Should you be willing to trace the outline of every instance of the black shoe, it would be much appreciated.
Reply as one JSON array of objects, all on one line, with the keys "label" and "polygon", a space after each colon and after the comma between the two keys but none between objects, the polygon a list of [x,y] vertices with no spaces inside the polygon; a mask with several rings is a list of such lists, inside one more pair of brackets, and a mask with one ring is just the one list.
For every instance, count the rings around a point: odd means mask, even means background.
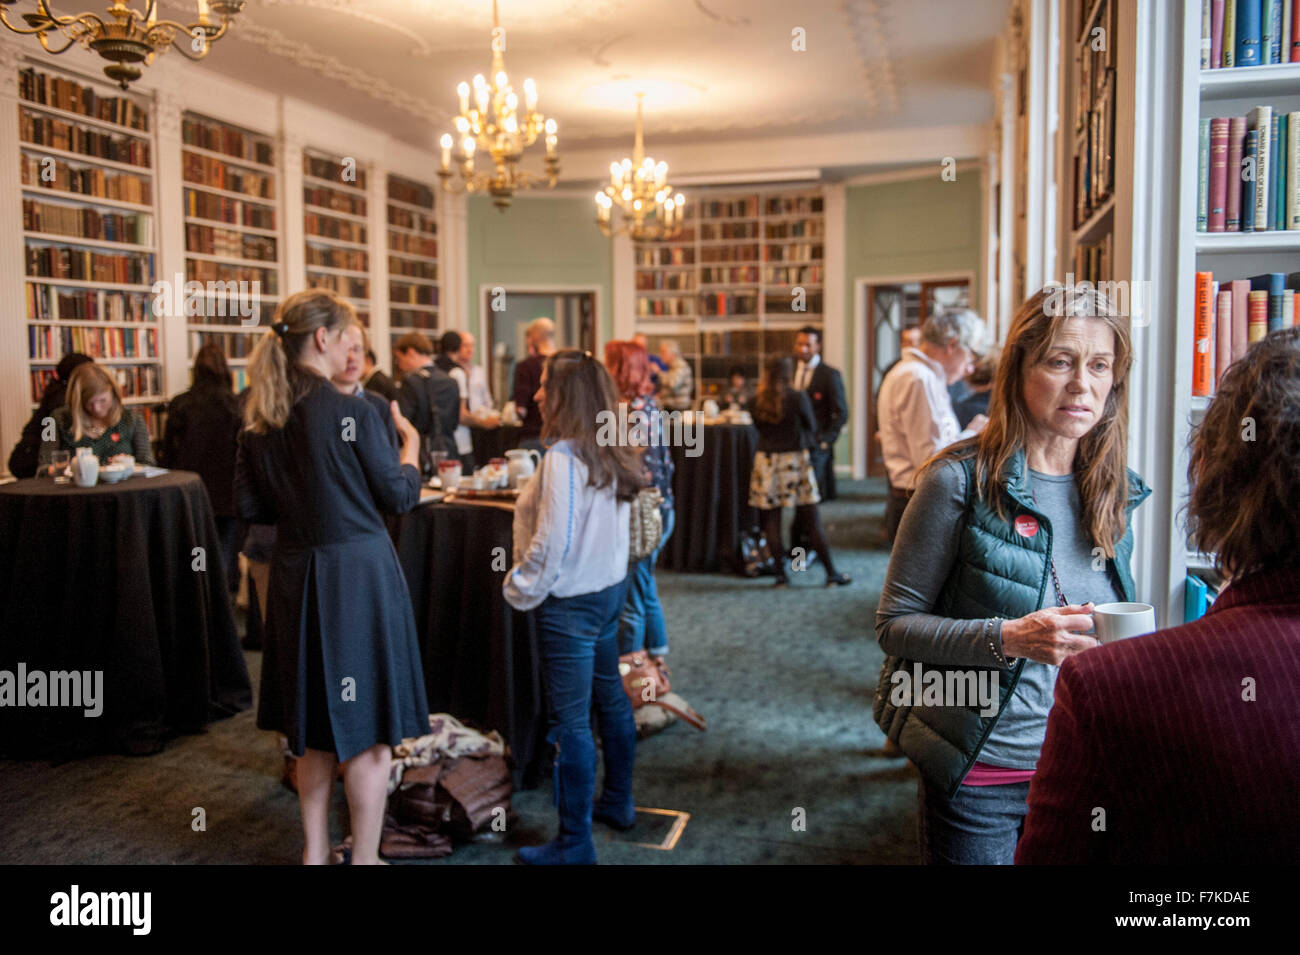
[{"label": "black shoe", "polygon": [[783,588],[788,586],[789,582],[789,578],[782,573],[775,578],[773,586],[776,588]]},{"label": "black shoe", "polygon": [[842,573],[838,573],[833,575],[828,575],[825,586],[827,587],[838,586],[845,586],[851,583],[851,578],[846,574]]}]

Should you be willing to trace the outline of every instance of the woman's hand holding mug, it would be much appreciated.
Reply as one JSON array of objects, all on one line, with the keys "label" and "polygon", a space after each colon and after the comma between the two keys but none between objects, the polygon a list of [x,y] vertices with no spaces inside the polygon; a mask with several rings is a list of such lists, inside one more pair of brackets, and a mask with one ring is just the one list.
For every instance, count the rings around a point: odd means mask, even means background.
[{"label": "woman's hand holding mug", "polygon": [[1084,634],[1093,628],[1092,603],[1043,608],[1017,619],[1002,621],[1001,633],[1003,655],[1008,658],[1027,658],[1039,662],[1058,666],[1068,657],[1099,645],[1095,637]]}]

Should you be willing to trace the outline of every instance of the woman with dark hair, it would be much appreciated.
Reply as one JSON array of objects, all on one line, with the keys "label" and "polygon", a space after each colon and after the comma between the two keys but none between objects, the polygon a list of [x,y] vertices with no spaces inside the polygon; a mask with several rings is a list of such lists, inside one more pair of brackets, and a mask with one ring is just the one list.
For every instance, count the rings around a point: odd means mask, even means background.
[{"label": "woman with dark hair", "polygon": [[988,424],[979,435],[954,443],[924,464],[900,525],[876,614],[877,638],[886,655],[874,701],[876,723],[921,770],[918,817],[923,862],[949,864],[1011,864],[1023,825],[1029,784],[1039,759],[1058,668],[1068,657],[1094,647],[1092,605],[1133,599],[1131,511],[1151,492],[1125,465],[1127,438],[1127,385],[1132,353],[1126,323],[1096,290],[1054,287],[1038,291],[1014,315],[992,389]]},{"label": "woman with dark hair", "polygon": [[655,400],[646,350],[634,341],[615,341],[606,344],[605,362],[622,403],[628,405],[627,420],[635,424],[633,438],[635,446],[643,448],[642,463],[648,475],[644,485],[657,487],[663,499],[660,508],[663,524],[660,540],[653,552],[629,568],[627,599],[620,618],[619,633],[619,653],[623,655],[644,650],[661,666],[669,649],[665,622],[654,575],[657,557],[673,533],[675,516],[672,482],[674,467],[670,450],[665,441],[659,410]]},{"label": "woman with dark hair", "polygon": [[238,588],[239,574],[238,565],[239,523],[234,502],[234,475],[240,425],[239,409],[225,357],[220,346],[215,341],[207,341],[195,356],[191,388],[173,398],[168,407],[162,450],[162,464],[168,468],[194,471],[200,475],[211,502],[226,568],[228,587],[232,592]]},{"label": "woman with dark hair", "polygon": [[337,762],[342,764],[352,826],[354,864],[377,864],[392,747],[404,738],[428,733],[428,709],[409,590],[380,513],[401,513],[417,503],[419,494],[418,435],[393,403],[392,416],[404,438],[400,461],[374,408],[363,398],[340,394],[330,380],[346,368],[349,345],[346,329],[356,316],[350,304],[330,290],[311,289],[286,297],[277,310],[274,323],[254,348],[249,367],[250,388],[234,486],[239,514],[246,521],[277,526],[270,569],[258,727],[283,733],[298,760],[297,779],[305,839],[304,864],[326,864],[331,856],[328,811]]},{"label": "woman with dark hair", "polygon": [[[559,836],[545,845],[520,849],[519,860],[527,864],[593,864],[597,860],[590,830],[593,817],[621,830],[635,824],[632,780],[636,735],[632,711],[619,673],[617,627],[625,601],[629,543],[630,502],[644,482],[637,448],[597,441],[597,423],[617,413],[617,396],[608,372],[588,353],[568,349],[554,353],[545,362],[536,399],[543,421],[542,440],[549,443],[548,453],[520,493],[513,521],[514,563],[503,581],[504,598],[517,610],[535,609],[545,685],[550,706],[548,742],[556,746],[555,796],[559,812]],[[594,700],[605,763],[603,792],[593,811],[596,753],[590,726]]]},{"label": "woman with dark hair", "polygon": [[820,496],[810,454],[817,431],[815,416],[807,392],[791,387],[795,362],[789,356],[775,355],[768,360],[755,395],[748,406],[759,434],[748,496],[748,505],[759,510],[760,524],[776,566],[776,587],[786,586],[789,582],[785,572],[781,527],[782,507],[795,508],[795,520],[802,531],[802,539],[811,544],[821,561],[826,573],[826,586],[848,585],[852,579],[846,574],[836,572],[818,510]]},{"label": "woman with dark hair", "polygon": [[[1200,552],[1215,554],[1218,570],[1230,580],[1201,620],[1135,639],[1119,641],[1062,663],[1041,758],[1028,795],[1029,809],[1016,863],[1117,864],[1295,864],[1300,857],[1296,802],[1300,787],[1300,537],[1300,327],[1267,334],[1224,372],[1216,395],[1190,440],[1188,528]],[[1106,808],[1107,824],[1101,831],[1091,824],[1097,806]]]},{"label": "woman with dark hair", "polygon": [[110,463],[122,456],[131,456],[140,464],[154,464],[151,439],[143,416],[124,404],[119,386],[110,372],[96,362],[86,362],[76,366],[69,379],[66,403],[53,414],[56,441],[41,441],[39,455],[40,473],[47,473],[55,450],[67,450],[75,454],[78,448],[91,448],[101,463]]},{"label": "woman with dark hair", "polygon": [[8,461],[10,472],[17,478],[33,478],[37,472],[45,420],[64,405],[68,384],[72,373],[79,365],[91,362],[93,358],[78,352],[73,352],[63,356],[56,367],[52,378],[43,391],[39,405],[23,429],[20,439],[13,449]]}]

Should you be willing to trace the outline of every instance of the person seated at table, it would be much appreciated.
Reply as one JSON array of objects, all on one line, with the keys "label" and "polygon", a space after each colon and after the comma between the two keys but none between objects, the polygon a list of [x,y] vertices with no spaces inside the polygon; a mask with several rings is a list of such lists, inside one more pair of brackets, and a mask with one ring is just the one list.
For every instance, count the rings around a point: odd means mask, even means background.
[{"label": "person seated at table", "polygon": [[742,409],[753,397],[752,391],[748,385],[744,369],[739,366],[733,366],[728,373],[729,381],[729,387],[724,395],[723,402],[724,408]]},{"label": "person seated at table", "polygon": [[30,478],[36,476],[40,457],[40,448],[46,419],[53,416],[54,412],[65,403],[67,384],[72,373],[79,365],[93,361],[90,357],[77,351],[64,356],[55,368],[54,376],[46,386],[37,409],[24,427],[19,441],[13,449],[8,461],[9,470],[16,478]]},{"label": "person seated at table", "polygon": [[[545,845],[520,849],[519,860],[527,864],[592,864],[597,861],[591,831],[593,817],[621,830],[635,824],[632,778],[637,738],[632,710],[619,673],[617,627],[625,601],[629,542],[630,503],[644,480],[638,450],[625,444],[598,444],[595,423],[601,415],[617,414],[615,387],[604,367],[588,353],[566,349],[547,358],[536,397],[544,423],[542,437],[551,447],[519,496],[513,523],[513,565],[503,580],[503,596],[515,610],[535,610],[545,687],[549,703],[549,743],[556,746],[555,781],[560,835]],[[591,727],[593,696],[601,738],[605,767],[603,792],[593,811],[596,757]]]},{"label": "person seated at table", "polygon": [[747,405],[759,434],[747,504],[759,510],[760,522],[776,567],[776,586],[786,586],[789,582],[786,573],[781,531],[782,508],[788,506],[795,508],[795,520],[821,561],[826,573],[826,586],[848,585],[851,581],[848,575],[836,571],[818,512],[820,497],[810,454],[818,428],[807,392],[792,387],[794,363],[790,356],[775,355],[767,362],[755,396]]},{"label": "person seated at table", "polygon": [[400,450],[399,436],[391,412],[391,402],[380,395],[362,385],[365,362],[364,357],[368,352],[364,326],[359,319],[347,323],[343,331],[347,344],[347,358],[344,370],[330,379],[340,393],[363,398],[374,408],[385,426],[385,430],[394,448]]},{"label": "person seated at table", "polygon": [[629,568],[627,599],[620,617],[619,634],[619,654],[623,655],[644,650],[660,665],[669,651],[665,620],[653,572],[659,554],[673,533],[675,517],[672,483],[674,466],[670,450],[663,438],[659,410],[654,398],[654,387],[650,380],[648,356],[644,349],[632,341],[611,341],[605,345],[605,364],[613,380],[621,402],[628,404],[628,422],[637,421],[632,415],[639,413],[644,416],[642,463],[647,473],[646,486],[654,485],[663,497],[660,507],[662,522],[661,537],[653,552]]},{"label": "person seated at table", "polygon": [[331,857],[328,812],[337,763],[341,763],[352,826],[354,864],[377,864],[393,744],[428,732],[428,710],[415,624],[407,584],[380,513],[401,513],[417,503],[420,489],[417,432],[394,404],[390,410],[403,439],[401,457],[395,456],[379,415],[365,399],[340,394],[329,380],[346,369],[350,344],[345,327],[356,318],[352,305],[328,289],[307,289],[281,302],[272,326],[256,345],[249,363],[250,393],[236,471],[236,499],[241,517],[253,523],[276,523],[277,537],[270,567],[258,727],[284,733],[297,760],[297,780],[305,841],[304,864],[327,864]]},{"label": "person seated at table", "polygon": [[239,409],[224,353],[216,342],[210,341],[203,345],[195,356],[191,388],[172,399],[168,406],[162,448],[162,462],[167,468],[194,471],[200,475],[212,506],[230,591],[237,591],[239,584],[238,549],[239,520],[234,507],[233,484],[239,432],[241,425]]},{"label": "person seated at table", "polygon": [[124,456],[134,456],[136,463],[150,465],[155,463],[150,436],[144,418],[133,409],[125,406],[117,382],[106,369],[93,361],[78,366],[70,377],[65,405],[53,414],[56,441],[42,441],[39,458],[41,472],[48,472],[52,465],[53,453],[57,450],[68,450],[75,456],[78,448],[89,447],[102,463],[111,463]]},{"label": "person seated at table", "polygon": [[[1222,376],[1215,396],[1193,436],[1189,464],[1188,529],[1199,552],[1216,554],[1217,569],[1230,579],[1206,614],[1197,621],[1141,637],[1118,641],[1065,660],[1060,667],[1042,751],[1028,794],[1028,813],[1015,857],[1016,864],[1295,864],[1300,857],[1297,799],[1300,792],[1300,551],[1300,328],[1287,328],[1254,343]],[[1096,826],[1097,806],[1105,810],[1105,827]]]}]

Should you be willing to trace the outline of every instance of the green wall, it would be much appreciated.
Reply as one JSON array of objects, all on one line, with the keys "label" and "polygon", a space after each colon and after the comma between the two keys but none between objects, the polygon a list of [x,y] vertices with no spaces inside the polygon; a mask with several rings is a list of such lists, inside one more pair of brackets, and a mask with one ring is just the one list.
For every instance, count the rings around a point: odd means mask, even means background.
[{"label": "green wall", "polygon": [[470,318],[477,328],[481,285],[599,287],[599,323],[601,344],[612,337],[612,242],[601,234],[594,221],[594,204],[590,198],[543,198],[516,195],[511,206],[503,213],[494,208],[489,197],[477,196],[468,199],[468,267]]},{"label": "green wall", "polygon": [[[984,231],[984,185],[981,170],[959,170],[955,181],[942,181],[936,166],[935,174],[926,178],[847,187],[845,205],[845,355],[841,357],[851,416],[866,414],[866,398],[861,385],[851,374],[857,335],[864,331],[865,317],[854,314],[856,281],[863,278],[907,276],[922,277],[965,272],[973,274],[972,305],[979,312],[983,303],[981,241]],[[851,463],[851,438],[837,443],[837,464]]]}]

